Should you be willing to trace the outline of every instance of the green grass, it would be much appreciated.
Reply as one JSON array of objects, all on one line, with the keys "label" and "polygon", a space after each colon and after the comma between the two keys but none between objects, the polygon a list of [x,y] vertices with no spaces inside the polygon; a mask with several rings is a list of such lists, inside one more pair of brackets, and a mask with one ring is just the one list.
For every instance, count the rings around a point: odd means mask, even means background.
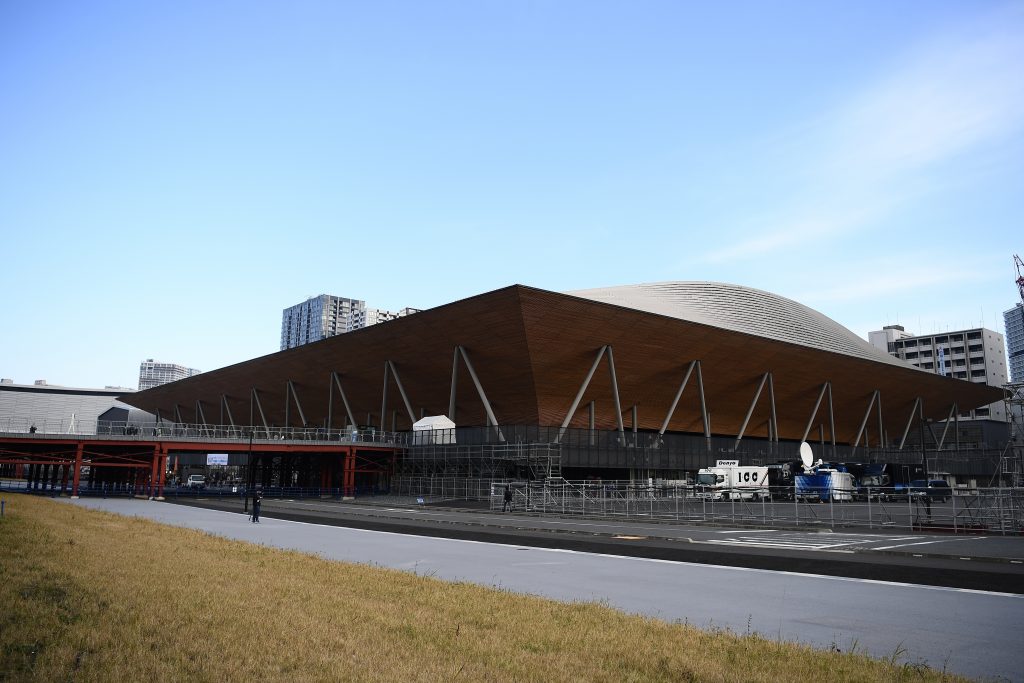
[{"label": "green grass", "polygon": [[402,572],[323,560],[310,555],[267,548],[23,495],[7,497],[7,516],[0,520],[0,681],[326,681],[333,680],[436,681],[850,681],[962,681],[920,666],[873,660],[857,654],[817,651],[752,635],[712,632],[625,614],[597,604],[566,604],[468,584],[450,583]]}]

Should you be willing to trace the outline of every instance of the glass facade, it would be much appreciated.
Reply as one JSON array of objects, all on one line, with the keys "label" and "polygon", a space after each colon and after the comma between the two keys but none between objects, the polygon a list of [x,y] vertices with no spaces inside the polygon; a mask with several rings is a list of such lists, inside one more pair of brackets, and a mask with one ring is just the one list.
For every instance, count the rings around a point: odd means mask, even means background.
[{"label": "glass facade", "polygon": [[1024,382],[1024,304],[1019,303],[1013,308],[1004,313],[1004,319],[1010,376],[1011,382]]}]

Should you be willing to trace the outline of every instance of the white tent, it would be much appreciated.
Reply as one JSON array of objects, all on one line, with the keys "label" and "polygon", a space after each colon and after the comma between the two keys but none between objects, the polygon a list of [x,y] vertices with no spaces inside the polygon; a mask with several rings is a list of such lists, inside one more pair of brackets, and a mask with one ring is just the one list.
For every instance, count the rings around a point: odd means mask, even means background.
[{"label": "white tent", "polygon": [[445,415],[426,416],[413,424],[413,432],[421,432],[413,435],[413,443],[419,445],[437,443],[456,443],[455,423]]}]

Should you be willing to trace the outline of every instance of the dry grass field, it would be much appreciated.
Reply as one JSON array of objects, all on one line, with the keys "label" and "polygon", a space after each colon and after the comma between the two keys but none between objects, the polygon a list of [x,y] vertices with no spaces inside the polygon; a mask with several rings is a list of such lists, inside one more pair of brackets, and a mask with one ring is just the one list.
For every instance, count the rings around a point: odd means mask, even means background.
[{"label": "dry grass field", "polygon": [[467,584],[454,584],[402,572],[327,561],[304,554],[276,550],[23,495],[7,496],[7,515],[0,520],[0,681],[19,681],[587,681],[953,681],[961,679],[912,665],[876,661],[854,654],[815,651],[758,637],[719,633],[624,614],[597,604],[565,604]]}]

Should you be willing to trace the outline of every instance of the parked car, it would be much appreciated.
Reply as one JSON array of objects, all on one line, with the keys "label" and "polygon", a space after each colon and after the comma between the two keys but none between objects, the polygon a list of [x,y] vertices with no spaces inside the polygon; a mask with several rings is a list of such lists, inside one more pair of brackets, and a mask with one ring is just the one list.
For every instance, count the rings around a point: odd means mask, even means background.
[{"label": "parked car", "polygon": [[185,486],[188,488],[196,488],[201,489],[205,488],[206,484],[206,479],[204,475],[193,474],[189,476],[186,482]]},{"label": "parked car", "polygon": [[931,480],[912,480],[908,486],[910,495],[914,497],[921,497],[926,496],[931,500],[937,502],[947,502],[952,496],[952,489],[945,480],[937,479]]}]

